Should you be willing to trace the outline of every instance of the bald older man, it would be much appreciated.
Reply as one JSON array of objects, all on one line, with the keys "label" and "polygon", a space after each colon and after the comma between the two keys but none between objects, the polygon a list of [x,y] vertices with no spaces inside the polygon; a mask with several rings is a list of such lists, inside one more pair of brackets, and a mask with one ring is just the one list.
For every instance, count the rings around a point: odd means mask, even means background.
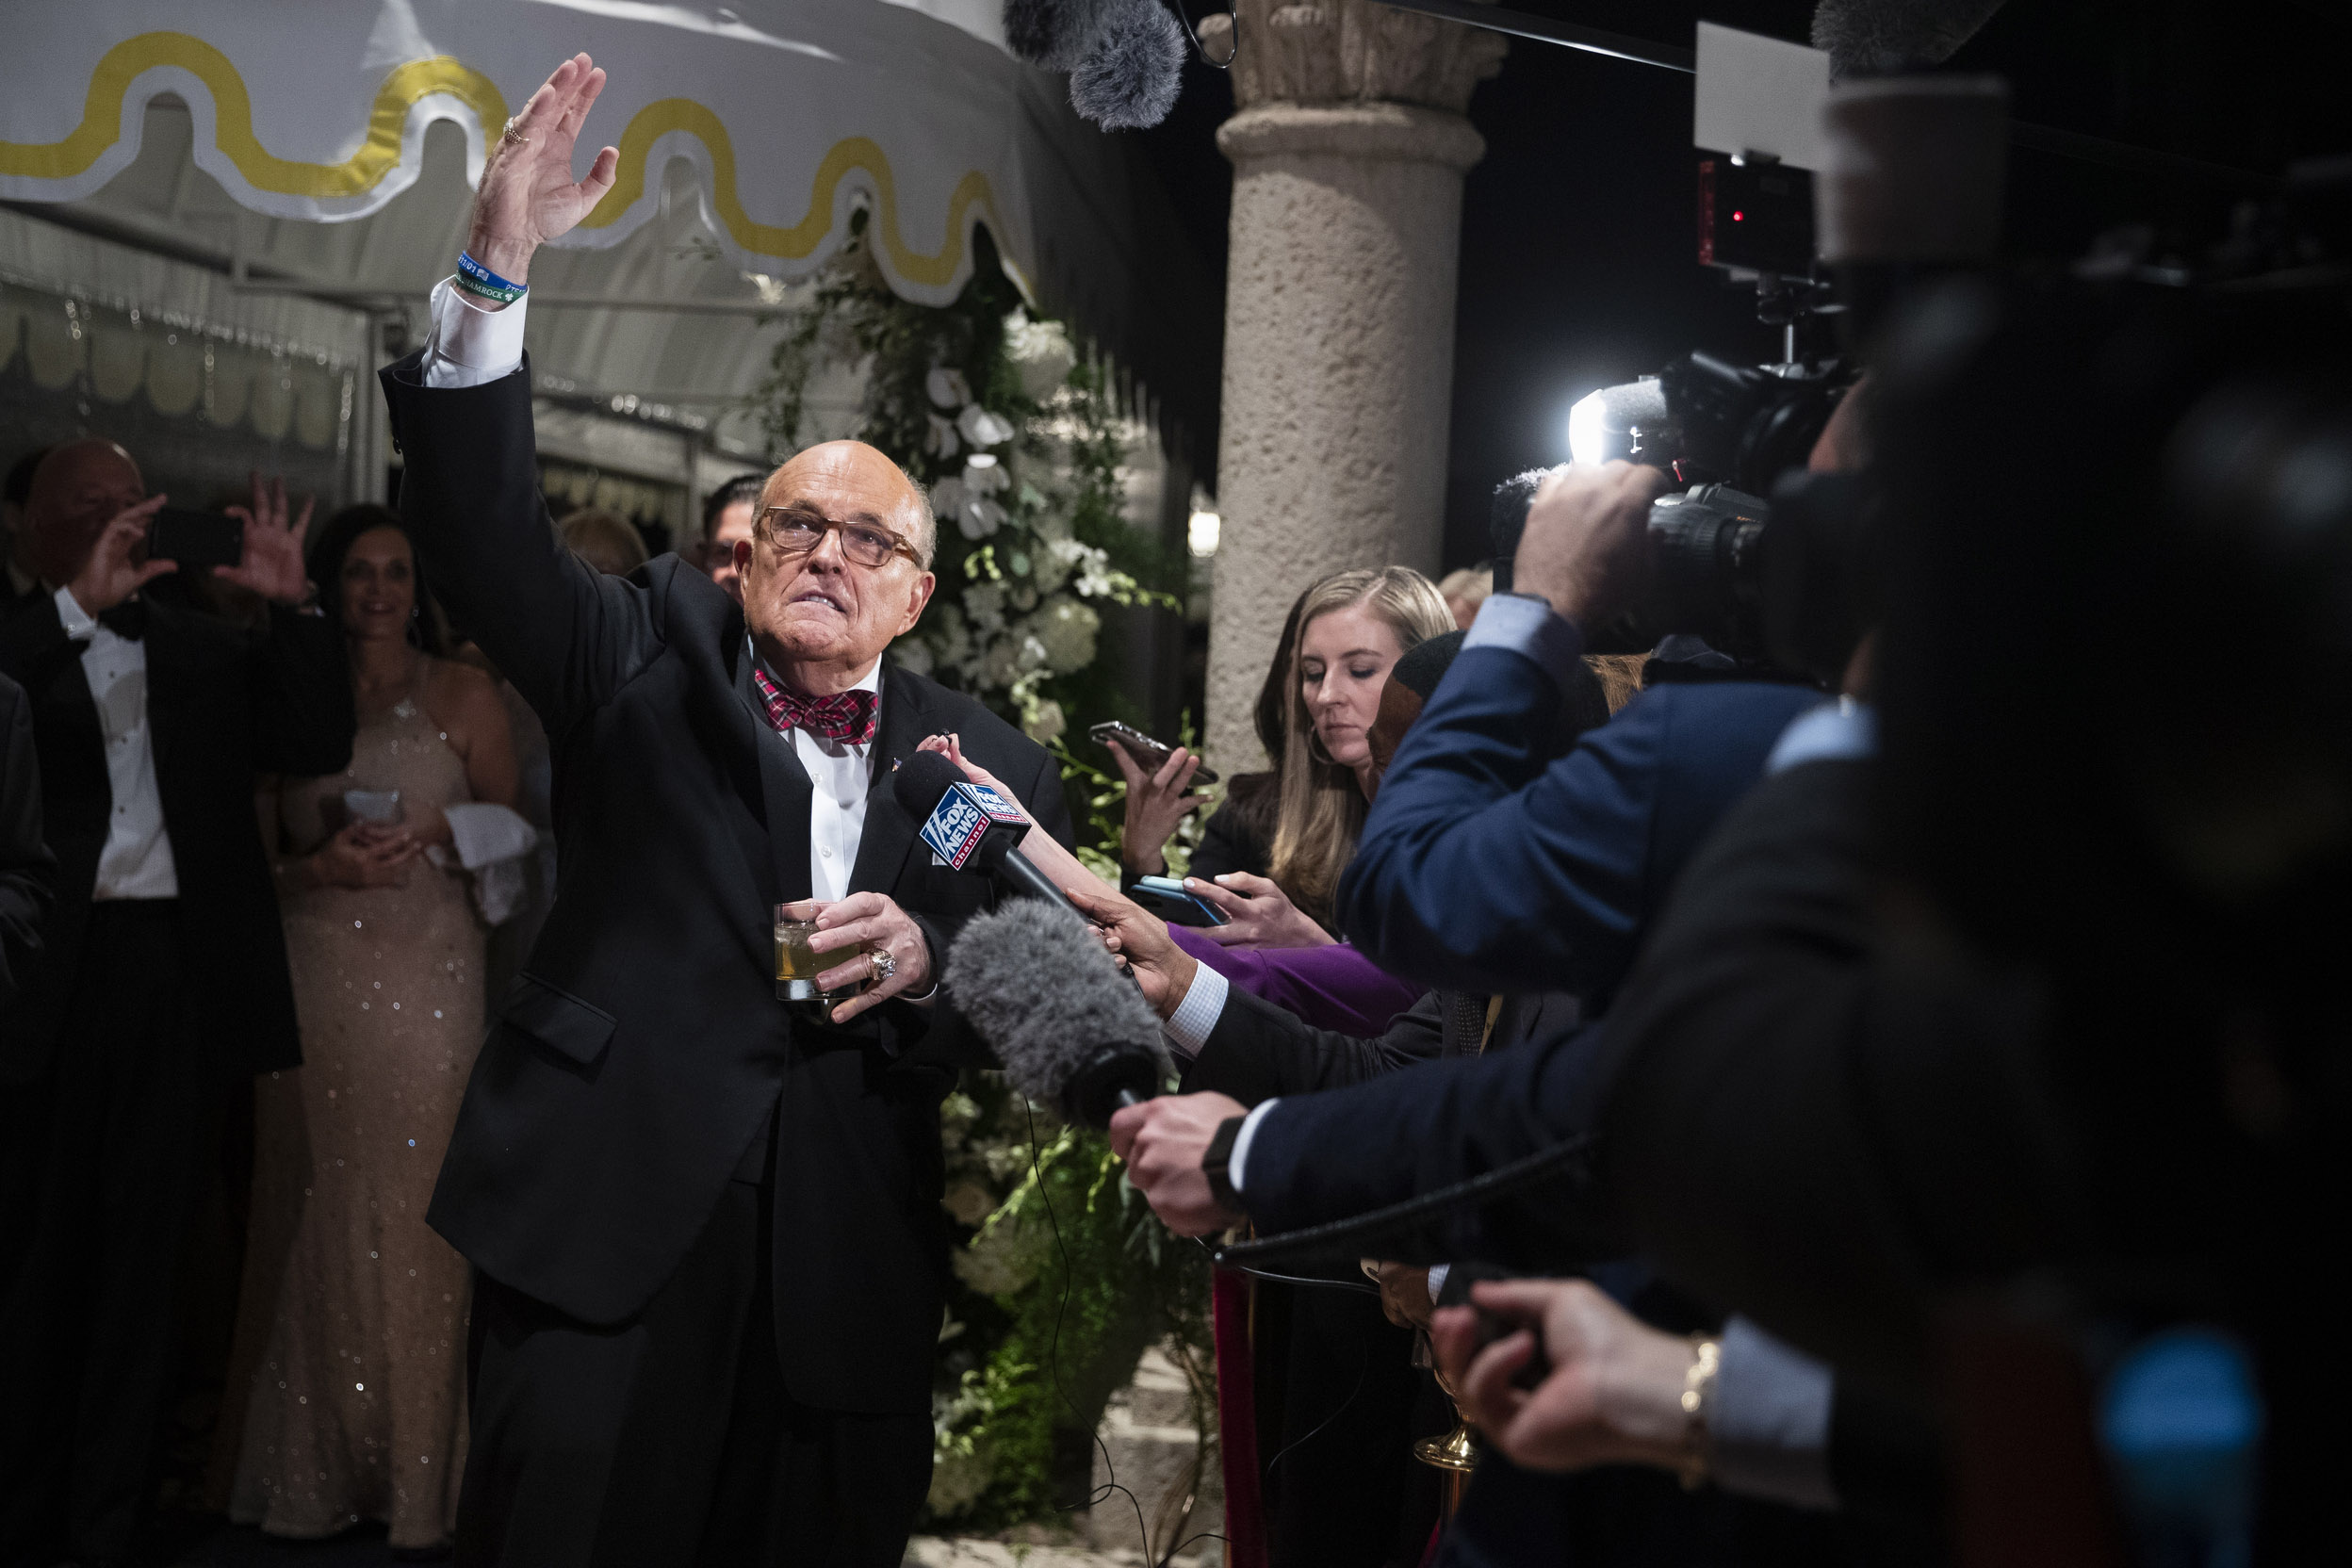
[{"label": "bald older man", "polygon": [[284,487],[256,484],[240,563],[214,574],[274,602],[267,626],[254,634],[140,592],[176,564],[145,559],[146,526],[161,503],[122,448],[93,438],[55,448],[36,470],[0,597],[0,671],[27,692],[57,896],[16,1007],[0,1025],[0,1562],[122,1560],[131,1553],[144,1511],[172,1348],[172,1289],[184,1217],[229,1093],[257,1071],[297,1065],[300,1045],[272,875],[252,806],[256,773],[336,773],[349,761],[354,722],[341,636],[309,607],[300,525],[286,526]]},{"label": "bald older man", "polygon": [[[947,1263],[938,1105],[977,1047],[937,986],[950,939],[992,891],[932,858],[888,785],[890,771],[932,733],[951,733],[1065,842],[1070,820],[1051,758],[980,705],[888,663],[886,646],[915,626],[933,590],[934,523],[923,494],[881,452],[851,441],[810,448],[769,476],[751,537],[734,544],[743,602],[671,554],[621,578],[600,577],[554,543],[538,490],[522,317],[532,252],[582,217],[612,177],[610,149],[575,183],[573,139],[604,76],[582,57],[564,64],[527,106],[482,176],[460,275],[436,290],[431,341],[382,377],[405,461],[401,508],[438,592],[547,724],[562,875],[547,922],[489,1033],[467,1091],[429,1217],[474,1264],[472,1442],[459,1511],[457,1560],[469,1564],[851,1564],[895,1568],[931,1470],[930,1391]],[[778,904],[818,918],[827,987],[868,987],[824,1017],[796,1013],[776,998],[772,920]]]}]

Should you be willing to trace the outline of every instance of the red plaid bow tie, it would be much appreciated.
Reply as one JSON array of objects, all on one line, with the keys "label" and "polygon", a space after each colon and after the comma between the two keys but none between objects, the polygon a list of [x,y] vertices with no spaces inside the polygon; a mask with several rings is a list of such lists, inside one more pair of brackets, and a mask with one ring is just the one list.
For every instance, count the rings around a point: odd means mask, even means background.
[{"label": "red plaid bow tie", "polygon": [[780,734],[801,727],[822,738],[859,744],[872,743],[878,727],[877,693],[864,689],[851,689],[823,697],[808,696],[781,688],[756,665],[752,674],[766,708],[769,722]]}]

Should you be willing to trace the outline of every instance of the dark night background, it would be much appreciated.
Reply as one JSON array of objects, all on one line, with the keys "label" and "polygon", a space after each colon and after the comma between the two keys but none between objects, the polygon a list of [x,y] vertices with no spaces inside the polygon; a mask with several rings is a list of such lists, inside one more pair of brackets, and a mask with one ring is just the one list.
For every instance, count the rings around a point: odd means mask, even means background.
[{"label": "dark night background", "polygon": [[[1651,369],[1693,346],[1754,359],[1776,357],[1777,334],[1756,325],[1750,297],[1694,263],[1690,76],[1514,38],[1499,76],[1479,86],[1469,111],[1489,150],[1465,182],[1444,565],[1449,568],[1483,557],[1487,498],[1496,482],[1529,466],[1566,460],[1565,411],[1581,393]],[[2342,62],[2352,56],[2352,8],[2317,0],[2250,0],[2226,5],[2173,0],[2011,0],[1949,65],[2007,77],[2016,118],[2272,174],[2291,159],[2352,152]],[[2114,225],[2141,220],[2192,247],[2220,235],[2231,204],[2226,186],[2140,177],[2021,150],[2011,160],[2008,245],[2019,256],[2068,257]],[[1195,63],[1174,115],[1143,141],[1201,254],[1221,281],[1231,174],[1212,138],[1233,105],[1225,77]],[[1807,41],[1811,0],[1508,0],[1512,8],[1688,47],[1700,18],[1796,41]]]}]

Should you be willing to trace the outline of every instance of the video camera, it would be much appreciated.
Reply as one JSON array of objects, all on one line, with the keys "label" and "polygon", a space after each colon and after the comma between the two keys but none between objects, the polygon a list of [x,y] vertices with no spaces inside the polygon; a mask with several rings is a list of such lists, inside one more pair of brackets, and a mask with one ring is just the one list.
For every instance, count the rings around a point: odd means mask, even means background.
[{"label": "video camera", "polygon": [[[1682,488],[1651,509],[1651,592],[1633,612],[1588,632],[1592,652],[1646,652],[1670,633],[1694,634],[1744,671],[1835,683],[1875,613],[1870,492],[1857,475],[1808,473],[1809,453],[1859,375],[1859,361],[1895,292],[1922,276],[1987,263],[1998,231],[2006,98],[1999,84],[1979,78],[1901,78],[1851,84],[1830,99],[1822,66],[1821,99],[1778,116],[1819,135],[1747,112],[1709,119],[1704,68],[1698,144],[1742,148],[1737,154],[1706,153],[1699,161],[1698,260],[1756,286],[1759,319],[1785,329],[1783,363],[1744,367],[1695,351],[1649,377],[1591,394],[1570,412],[1570,445],[1576,462],[1632,461],[1664,468]],[[1499,493],[1494,522],[1497,560],[1514,554],[1533,487],[1525,475]],[[1758,148],[1777,137],[1786,155]]]},{"label": "video camera", "polygon": [[1865,564],[1859,522],[1861,487],[1852,476],[1807,474],[1804,464],[1854,376],[1838,361],[1744,368],[1696,351],[1648,378],[1595,393],[1576,404],[1570,420],[1572,449],[1580,463],[1621,459],[1662,467],[1685,487],[1653,505],[1650,520],[1651,590],[1642,606],[1592,632],[1593,651],[1646,651],[1671,632],[1693,633],[1738,662],[1825,681],[1837,678],[1863,629]]}]

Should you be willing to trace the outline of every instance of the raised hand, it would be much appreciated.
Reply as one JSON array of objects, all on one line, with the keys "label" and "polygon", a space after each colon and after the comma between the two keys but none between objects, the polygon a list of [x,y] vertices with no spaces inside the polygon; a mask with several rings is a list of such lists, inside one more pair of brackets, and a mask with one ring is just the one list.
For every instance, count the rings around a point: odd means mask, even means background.
[{"label": "raised hand", "polygon": [[1127,786],[1125,821],[1121,836],[1121,860],[1128,870],[1142,874],[1158,874],[1167,869],[1162,848],[1186,816],[1205,803],[1206,797],[1187,792],[1200,763],[1200,758],[1180,746],[1154,771],[1147,769],[1121,744],[1113,743],[1108,749]]},{"label": "raised hand", "polygon": [[289,507],[283,476],[273,476],[266,482],[257,470],[251,473],[253,506],[226,508],[228,514],[243,520],[243,553],[237,564],[211,568],[217,579],[250,590],[280,604],[300,604],[309,590],[302,550],[316,498],[306,498],[300,514],[289,527],[287,520]]},{"label": "raised hand", "polygon": [[159,494],[131,506],[114,517],[100,533],[82,567],[67,585],[75,601],[91,616],[121,604],[149,580],[176,569],[176,563],[169,560],[134,561],[134,554],[145,538],[154,514],[164,505],[166,498]]},{"label": "raised hand", "polygon": [[616,183],[617,148],[606,145],[596,155],[585,178],[575,181],[572,172],[576,143],[586,115],[604,86],[607,74],[583,52],[562,63],[510,122],[505,135],[493,141],[472,208],[467,251],[475,259],[512,283],[525,284],[535,249],[573,229]]}]

